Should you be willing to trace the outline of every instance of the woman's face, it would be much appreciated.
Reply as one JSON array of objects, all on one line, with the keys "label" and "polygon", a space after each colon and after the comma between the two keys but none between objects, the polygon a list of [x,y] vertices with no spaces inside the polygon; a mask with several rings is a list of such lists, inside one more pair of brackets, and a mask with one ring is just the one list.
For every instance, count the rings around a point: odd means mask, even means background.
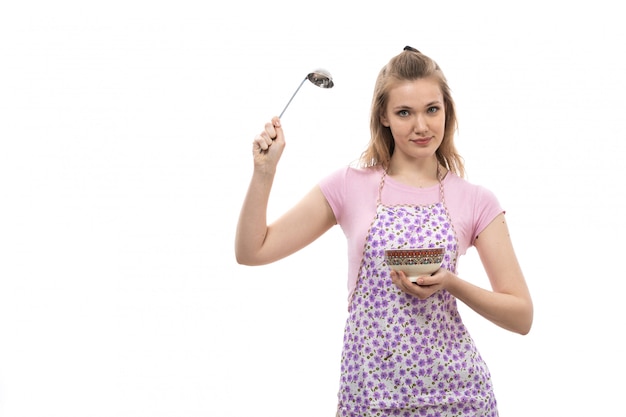
[{"label": "woman's face", "polygon": [[445,129],[445,109],[443,96],[437,80],[433,78],[423,78],[418,80],[400,82],[390,89],[387,107],[380,120],[383,125],[390,128],[395,144],[394,155],[398,152],[409,159],[425,159],[433,156],[443,140]]}]

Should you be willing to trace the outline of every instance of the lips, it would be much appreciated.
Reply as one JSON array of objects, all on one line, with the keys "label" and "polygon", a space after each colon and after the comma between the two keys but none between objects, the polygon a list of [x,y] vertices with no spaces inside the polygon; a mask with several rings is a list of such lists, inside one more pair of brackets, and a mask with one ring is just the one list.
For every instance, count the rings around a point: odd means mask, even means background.
[{"label": "lips", "polygon": [[410,140],[414,144],[423,146],[428,144],[431,140],[433,138],[419,138]]}]

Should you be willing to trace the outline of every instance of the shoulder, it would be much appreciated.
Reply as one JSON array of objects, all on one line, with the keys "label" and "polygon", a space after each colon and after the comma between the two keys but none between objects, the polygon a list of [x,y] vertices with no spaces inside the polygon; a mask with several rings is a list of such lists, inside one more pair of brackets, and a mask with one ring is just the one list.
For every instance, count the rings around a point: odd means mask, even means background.
[{"label": "shoulder", "polygon": [[[504,212],[503,208],[493,192],[489,189],[481,185],[475,184],[452,173],[448,173],[444,189],[446,204],[457,221],[462,238],[462,242],[463,246],[468,247],[473,244],[479,233],[498,215]],[[463,249],[460,253],[465,253]]]},{"label": "shoulder", "polygon": [[451,210],[459,217],[476,222],[483,226],[494,218],[499,214],[504,211],[499,201],[494,193],[489,189],[483,186],[471,182],[452,173],[448,173],[444,187],[444,195],[446,203]]},{"label": "shoulder", "polygon": [[446,189],[450,190],[452,195],[457,195],[465,199],[470,198],[480,201],[481,200],[495,200],[496,198],[495,194],[489,189],[481,185],[473,183],[466,179],[460,177],[456,174],[449,171],[444,180],[444,184]]},{"label": "shoulder", "polygon": [[354,186],[365,185],[370,182],[374,182],[380,179],[381,169],[376,167],[370,168],[361,168],[348,165],[335,170],[321,180],[320,185],[322,189],[335,188],[339,187],[341,188],[347,185]]},{"label": "shoulder", "polygon": [[321,190],[334,213],[336,220],[341,224],[344,219],[344,213],[351,213],[360,212],[365,209],[370,207],[374,202],[374,209],[381,176],[381,172],[380,168],[359,168],[351,166],[346,166],[336,170],[321,180],[319,184]]}]

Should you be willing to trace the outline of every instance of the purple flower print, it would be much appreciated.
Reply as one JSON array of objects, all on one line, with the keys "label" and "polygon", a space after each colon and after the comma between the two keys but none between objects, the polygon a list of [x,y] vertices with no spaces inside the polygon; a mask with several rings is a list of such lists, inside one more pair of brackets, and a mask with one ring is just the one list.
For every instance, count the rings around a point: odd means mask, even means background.
[{"label": "purple flower print", "polygon": [[457,245],[455,233],[444,206],[440,203],[429,206],[382,206],[367,238],[363,261],[349,313],[342,357],[341,389],[338,397],[340,406],[338,416],[345,417],[378,416],[433,417],[463,416],[463,408],[468,410],[466,415],[497,416],[489,374],[456,310],[456,301],[447,291],[440,291],[423,301],[402,292],[392,285],[389,275],[390,268],[384,261],[384,249],[395,247],[446,247],[443,267],[454,272],[456,268]]}]

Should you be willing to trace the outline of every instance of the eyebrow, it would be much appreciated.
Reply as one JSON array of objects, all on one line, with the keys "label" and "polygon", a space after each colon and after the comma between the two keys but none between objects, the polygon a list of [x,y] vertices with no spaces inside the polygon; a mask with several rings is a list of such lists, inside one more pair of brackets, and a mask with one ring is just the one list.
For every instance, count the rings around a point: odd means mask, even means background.
[{"label": "eyebrow", "polygon": [[[435,105],[443,105],[443,102],[439,100],[435,100],[426,104],[424,107],[426,108],[431,107]],[[412,109],[413,107],[406,105],[403,104],[398,106],[392,107],[395,109]]]}]

